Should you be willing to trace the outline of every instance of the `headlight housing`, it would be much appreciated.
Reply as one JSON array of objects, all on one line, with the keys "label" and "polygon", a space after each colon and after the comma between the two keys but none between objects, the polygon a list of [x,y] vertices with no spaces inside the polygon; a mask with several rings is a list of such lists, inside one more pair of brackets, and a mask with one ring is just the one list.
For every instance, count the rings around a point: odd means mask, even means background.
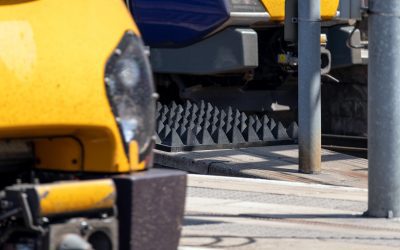
[{"label": "headlight housing", "polygon": [[124,144],[126,154],[129,158],[129,146],[132,141],[136,141],[139,149],[139,160],[142,161],[148,156],[152,149],[154,144],[153,136],[155,129],[155,100],[154,96],[155,91],[153,79],[149,63],[142,40],[132,32],[128,31],[124,35],[121,41],[108,61],[106,66],[105,75],[105,79],[108,97],[119,127]]}]

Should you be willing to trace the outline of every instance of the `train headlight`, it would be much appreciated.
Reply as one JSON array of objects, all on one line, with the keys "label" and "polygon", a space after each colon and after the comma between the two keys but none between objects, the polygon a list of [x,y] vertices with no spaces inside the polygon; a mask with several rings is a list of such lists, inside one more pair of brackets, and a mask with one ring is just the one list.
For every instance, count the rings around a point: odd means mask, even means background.
[{"label": "train headlight", "polygon": [[152,140],[155,129],[155,113],[154,86],[153,79],[149,63],[141,39],[132,32],[127,31],[107,63],[105,73],[105,78],[109,100],[110,100],[113,112],[117,120],[123,139],[126,152],[129,158],[129,146],[132,141],[137,141],[141,161],[145,158],[152,148],[153,144]]}]

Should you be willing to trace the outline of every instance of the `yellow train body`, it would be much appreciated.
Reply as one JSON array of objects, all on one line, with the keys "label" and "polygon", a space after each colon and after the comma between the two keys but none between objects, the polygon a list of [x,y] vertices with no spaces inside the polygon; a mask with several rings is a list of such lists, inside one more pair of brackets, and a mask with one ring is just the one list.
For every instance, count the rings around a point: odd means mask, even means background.
[{"label": "yellow train body", "polygon": [[[285,0],[262,0],[264,6],[267,10],[271,18],[271,20],[276,21],[282,21],[284,20],[285,12]],[[321,0],[321,18],[324,20],[329,20],[336,16],[340,0]]]},{"label": "yellow train body", "polygon": [[130,30],[138,34],[138,30],[122,0],[58,0],[16,1],[6,0],[1,2],[0,15],[0,74],[1,78],[0,105],[0,139],[28,139],[33,142],[36,158],[36,168],[43,169],[69,171],[80,171],[110,173],[127,172],[144,169],[144,164],[138,162],[138,149],[134,141],[130,144],[130,163],[124,149],[120,133],[106,94],[104,79],[104,73],[106,62],[126,31]]}]

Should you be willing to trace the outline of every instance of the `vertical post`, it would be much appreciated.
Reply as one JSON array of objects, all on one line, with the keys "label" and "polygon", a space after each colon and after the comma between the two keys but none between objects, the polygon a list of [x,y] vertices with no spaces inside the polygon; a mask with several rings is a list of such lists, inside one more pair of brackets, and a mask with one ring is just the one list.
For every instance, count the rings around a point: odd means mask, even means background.
[{"label": "vertical post", "polygon": [[368,132],[369,140],[368,144],[369,152],[369,190],[368,215],[375,217],[400,217],[400,51],[399,47],[400,43],[400,0],[369,0],[369,66],[368,103]]},{"label": "vertical post", "polygon": [[311,174],[320,172],[321,168],[321,78],[320,37],[321,33],[320,18],[320,0],[298,0],[298,20],[299,28],[298,43],[299,65],[298,88],[299,144],[299,172]]}]

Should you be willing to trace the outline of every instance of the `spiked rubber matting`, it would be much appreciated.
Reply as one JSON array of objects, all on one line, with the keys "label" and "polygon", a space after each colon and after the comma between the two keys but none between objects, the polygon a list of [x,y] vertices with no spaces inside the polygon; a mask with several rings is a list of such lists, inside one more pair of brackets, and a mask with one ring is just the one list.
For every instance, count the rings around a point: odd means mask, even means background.
[{"label": "spiked rubber matting", "polygon": [[172,152],[214,149],[231,148],[237,148],[257,146],[278,145],[291,144],[296,143],[298,127],[295,122],[291,123],[286,129],[281,123],[265,115],[261,117],[254,115],[247,116],[246,114],[230,107],[226,109],[219,109],[209,103],[201,102],[197,104],[188,101],[183,105],[178,105],[174,102],[168,106],[157,102],[156,146],[157,149]]}]

